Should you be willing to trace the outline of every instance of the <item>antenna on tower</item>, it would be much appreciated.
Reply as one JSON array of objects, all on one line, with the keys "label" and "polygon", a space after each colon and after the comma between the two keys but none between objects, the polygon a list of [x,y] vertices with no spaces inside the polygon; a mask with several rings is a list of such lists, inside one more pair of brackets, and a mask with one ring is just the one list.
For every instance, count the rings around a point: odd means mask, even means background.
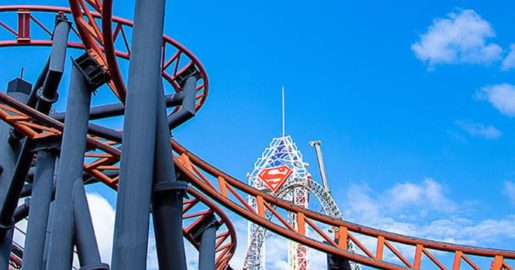
[{"label": "antenna on tower", "polygon": [[282,89],[282,137],[285,137],[285,88],[283,84]]}]

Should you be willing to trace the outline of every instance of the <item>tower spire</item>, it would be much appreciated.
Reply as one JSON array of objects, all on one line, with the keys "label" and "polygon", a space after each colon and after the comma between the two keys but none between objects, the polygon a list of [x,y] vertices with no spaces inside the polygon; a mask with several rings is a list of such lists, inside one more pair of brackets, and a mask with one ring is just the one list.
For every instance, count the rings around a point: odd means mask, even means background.
[{"label": "tower spire", "polygon": [[282,137],[285,137],[285,88],[283,84],[282,89]]}]

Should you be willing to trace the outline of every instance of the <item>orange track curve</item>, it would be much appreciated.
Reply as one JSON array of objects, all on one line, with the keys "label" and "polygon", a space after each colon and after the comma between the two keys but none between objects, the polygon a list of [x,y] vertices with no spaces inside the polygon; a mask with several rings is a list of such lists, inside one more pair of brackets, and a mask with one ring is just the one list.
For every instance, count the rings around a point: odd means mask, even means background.
[{"label": "orange track curve", "polygon": [[[116,17],[110,17],[107,21],[114,26],[114,32],[109,35],[110,38],[103,38],[96,34],[91,38],[85,38],[81,36],[84,28],[91,29],[99,28],[90,25],[96,25],[96,21],[103,19],[100,13],[95,11],[86,13],[93,19],[91,21],[79,20],[77,26],[72,27],[72,33],[75,38],[68,43],[70,48],[83,48],[108,70],[111,79],[109,85],[113,92],[123,103],[125,94],[125,87],[115,58],[130,60],[131,51],[128,36],[133,25],[132,21]],[[71,15],[72,9],[65,7],[37,6],[21,5],[10,5],[8,6],[0,6],[0,13],[12,13],[17,16],[15,20],[0,21],[0,31],[2,28],[14,36],[6,40],[0,40],[0,47],[27,46],[51,46],[51,27],[44,26],[44,20],[37,16],[62,13]],[[183,72],[192,66],[198,70],[200,78],[196,88],[196,106],[197,112],[203,106],[209,91],[209,83],[206,70],[197,58],[184,46],[170,37],[165,35],[163,39],[163,53],[162,62],[163,78],[174,91],[181,91],[175,80]],[[103,40],[112,41],[104,47]],[[27,29],[26,32],[16,28]],[[104,51],[110,55],[103,55]],[[119,44],[116,48],[114,43]]]},{"label": "orange track curve", "polygon": [[[183,228],[183,234],[193,245],[198,246],[199,242],[194,238],[193,231],[195,225],[210,214],[215,214],[220,227],[216,235],[216,264],[218,270],[222,270],[226,268],[236,249],[237,242],[235,229],[230,219],[221,208],[197,189],[190,187],[187,191],[193,198],[185,200],[183,210],[184,211],[183,218],[187,226]],[[53,137],[60,137],[64,128],[64,123],[56,120],[31,108],[24,104],[10,97],[4,93],[0,93],[0,119],[13,126],[15,130],[33,140],[38,140]],[[117,190],[118,175],[116,171],[120,168],[116,165],[119,161],[121,153],[118,147],[118,142],[109,141],[93,136],[88,136],[87,143],[87,151],[85,157],[84,171],[90,176],[95,178],[113,189]]]},{"label": "orange track curve", "polygon": [[[470,256],[481,256],[491,259],[491,269],[512,269],[507,260],[515,260],[515,251],[496,250],[458,245],[416,238],[390,233],[348,222],[334,219],[305,209],[300,208],[261,192],[235,179],[210,165],[188,151],[177,143],[173,142],[174,149],[180,156],[173,159],[175,163],[184,176],[189,179],[194,186],[207,196],[243,217],[292,240],[330,254],[339,255],[363,264],[384,269],[420,269],[424,257],[438,268],[447,269],[443,262],[435,256],[440,255],[433,251],[451,253],[454,257],[451,269],[460,269],[464,264],[475,269],[480,269],[478,265],[472,260]],[[9,100],[8,96],[1,94],[0,99],[7,105],[2,107],[3,112],[0,117],[21,132],[32,138],[38,138],[50,136],[60,136],[61,132],[55,120],[38,113],[13,100]],[[113,143],[91,137],[89,141],[91,149],[104,151],[103,155],[89,152],[89,158],[97,157],[97,160],[85,166],[84,170],[110,186],[115,186],[118,179],[105,175],[102,171],[117,169],[119,153],[114,153]],[[299,224],[306,224],[322,238],[327,244],[312,237],[306,237],[303,232],[296,231],[277,209],[295,213]],[[376,249],[373,253],[358,239],[356,235],[365,235],[376,239]],[[415,251],[413,256],[403,254],[395,245],[400,244],[414,247]],[[257,210],[251,209],[243,196],[254,196],[259,205]],[[394,264],[387,261],[384,255],[388,248],[402,264]],[[348,253],[346,245],[347,241],[353,242],[363,255]],[[324,226],[334,227],[338,228],[334,237],[324,232]],[[267,220],[264,215],[267,210],[272,212],[277,220],[273,222]],[[214,185],[208,177],[215,178]],[[339,239],[339,245],[333,238]],[[7,112],[18,115],[14,117]]]},{"label": "orange track curve", "polygon": [[[298,207],[257,190],[243,183],[204,161],[173,140],[172,145],[177,156],[173,158],[182,178],[188,179],[201,194],[209,198],[241,216],[289,239],[327,253],[341,256],[362,264],[382,269],[421,269],[424,259],[436,269],[460,269],[464,267],[480,269],[473,256],[486,257],[491,263],[491,270],[513,269],[508,260],[515,260],[515,251],[482,248],[459,245],[411,237],[387,232],[340,220]],[[40,113],[0,92],[0,118],[30,138],[36,139],[52,136],[61,136],[62,123]],[[118,143],[91,136],[88,140],[89,145],[86,157],[88,161],[84,168],[87,173],[112,187],[116,186],[119,177],[105,174],[105,170],[117,170],[120,152],[112,146]],[[300,224],[306,224],[314,233],[308,238],[301,232],[296,231],[286,218],[289,212],[295,213]],[[373,251],[360,240],[364,236],[375,239],[375,251]],[[246,196],[254,196],[259,205],[257,210],[252,209],[246,202]],[[347,252],[347,240],[353,244],[361,255]],[[413,247],[413,254],[407,254],[399,248],[398,244]],[[271,222],[265,218],[265,211],[271,211],[276,219]],[[394,255],[398,263],[392,263],[392,259],[385,256],[387,249]],[[329,227],[338,228],[334,236],[323,231]],[[445,256],[453,256],[451,267],[446,267]],[[334,238],[338,239],[341,244],[337,244]]]},{"label": "orange track curve", "polygon": [[[236,232],[228,216],[215,204],[196,190],[190,187],[187,192],[194,198],[185,200],[183,218],[185,222],[184,235],[193,245],[198,247],[199,243],[192,233],[194,226],[200,222],[210,214],[214,214],[220,226],[216,236],[216,263],[217,269],[225,269],[234,254],[237,245]],[[6,22],[0,20],[0,29],[4,29],[14,35],[14,39],[0,40],[0,47],[25,46],[52,46],[50,27],[46,27],[44,18],[40,18],[41,13],[55,14],[72,12],[69,8],[59,7],[16,5],[14,6],[0,6],[0,13],[13,13],[17,19]],[[173,55],[165,60],[166,54],[163,53],[163,78],[171,84],[176,91],[181,91],[174,81],[176,76],[180,75],[182,71],[192,65],[200,72],[200,82],[197,86],[196,106],[197,112],[203,104],[208,92],[208,83],[207,74],[197,58],[183,46],[168,36],[163,36],[163,50],[172,47]],[[104,51],[100,43],[93,43],[96,39],[89,42],[82,43],[82,37],[76,37],[67,44],[72,48],[84,48],[101,63],[114,62],[96,53]],[[114,39],[111,35],[111,42],[121,35],[125,41],[125,31],[133,25],[130,21],[115,17],[108,20],[110,24],[114,22],[116,31]],[[110,47],[114,57],[130,59],[130,51],[127,42],[125,42],[125,50],[116,50],[112,44],[105,47]],[[116,80],[111,80],[110,86],[114,93],[121,99],[125,88],[122,81],[121,87],[117,88]],[[30,128],[19,130],[31,139],[43,138],[49,135],[38,136],[36,132],[29,132]],[[53,121],[50,125],[54,127],[56,132],[54,135],[59,135],[63,124]],[[110,144],[106,149],[110,155],[119,156],[119,151]],[[48,128],[33,123],[29,126],[41,132],[49,132]],[[90,137],[88,141],[90,145],[97,146],[102,144]],[[121,80],[120,73],[116,65],[116,69],[109,68],[112,78],[115,71]],[[7,109],[8,113],[4,116],[10,119],[17,113]],[[89,13],[95,20],[100,18],[99,13]],[[72,33],[79,35],[80,30],[72,27]],[[98,177],[100,175],[95,168],[91,175]],[[102,169],[109,169],[113,166],[98,166]],[[97,157],[99,153],[90,153],[90,157]],[[169,67],[173,67],[172,74],[166,71]],[[116,189],[116,184],[110,182],[109,186]]]}]

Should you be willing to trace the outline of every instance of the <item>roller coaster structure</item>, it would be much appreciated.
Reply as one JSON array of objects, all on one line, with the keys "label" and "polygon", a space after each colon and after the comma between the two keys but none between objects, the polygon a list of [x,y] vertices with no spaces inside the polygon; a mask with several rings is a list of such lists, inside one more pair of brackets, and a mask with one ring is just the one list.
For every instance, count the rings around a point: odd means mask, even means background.
[{"label": "roller coaster structure", "polygon": [[[308,209],[309,207],[310,194],[307,181],[311,177],[307,169],[307,164],[303,162],[302,156],[293,142],[290,136],[281,136],[283,137],[273,139],[271,144],[257,161],[249,178],[249,185],[259,190],[273,194],[278,198],[292,202],[296,206]],[[265,241],[266,231],[261,227],[249,221],[248,238],[249,246],[246,255],[244,269],[265,270]],[[306,247],[298,245],[293,241],[288,250],[288,258],[291,270],[308,269],[308,256]],[[266,172],[266,170],[278,170],[279,166],[284,166],[286,175],[282,175],[282,178],[276,178],[274,185],[268,187],[262,177],[262,172]],[[289,221],[294,227],[298,227],[295,216],[288,216]],[[255,209],[257,209],[257,203],[253,197],[249,197],[249,204]],[[290,184],[296,180],[300,185],[294,186]]]},{"label": "roller coaster structure", "polygon": [[[0,29],[12,37],[0,40],[0,47],[49,46],[51,53],[38,80],[32,85],[20,79],[11,82],[6,93],[0,93],[0,207],[0,269],[71,269],[74,249],[77,253],[81,269],[145,269],[151,210],[155,231],[159,269],[186,269],[183,236],[199,250],[199,269],[228,269],[237,244],[237,235],[229,216],[224,211],[228,210],[265,229],[301,245],[328,254],[328,269],[345,269],[351,261],[361,265],[382,269],[514,269],[515,251],[481,248],[433,241],[395,234],[363,226],[302,208],[241,182],[198,157],[170,137],[170,131],[195,116],[206,100],[209,88],[207,73],[194,55],[172,38],[163,35],[164,0],[136,0],[134,22],[112,16],[113,0],[69,0],[69,7],[38,6],[0,6]],[[101,182],[118,191],[113,256],[111,263],[101,262],[83,184]],[[85,54],[73,60],[66,112],[52,113],[52,105],[56,100],[68,48],[82,50]],[[119,99],[118,103],[91,107],[91,93],[106,83]],[[28,216],[27,238],[23,245],[13,243],[12,237],[15,224]],[[124,127],[122,131],[98,125],[92,120],[124,116]],[[122,58],[130,61],[127,87],[117,64]],[[19,204],[20,198],[30,198],[31,203]],[[173,94],[163,95],[166,88],[176,90]],[[165,107],[174,108],[168,115]]]},{"label": "roller coaster structure", "polygon": [[[280,199],[291,202],[295,205],[302,208],[309,209],[310,203],[314,198],[318,203],[318,205],[322,207],[321,212],[326,215],[334,218],[343,219],[343,215],[328,191],[320,184],[312,179],[311,175],[308,171],[308,164],[304,162],[301,154],[291,137],[285,135],[281,137],[273,139],[268,148],[266,148],[262,155],[256,162],[253,170],[249,175],[249,185],[259,190],[270,194]],[[248,247],[245,259],[244,269],[253,269],[260,270],[265,269],[265,241],[267,233],[265,229],[249,221],[248,228]],[[291,242],[288,251],[289,269],[296,270],[305,270],[309,269],[308,253],[307,247],[299,245],[295,242]],[[289,169],[281,180],[274,180],[281,182],[276,182],[274,186],[267,186],[267,182],[262,179],[262,174],[268,170],[276,170],[284,166]],[[249,197],[249,204],[255,209],[257,209],[257,203],[253,197]],[[296,227],[296,217],[292,215],[288,217],[289,222]],[[358,265],[353,264],[352,269],[356,270],[360,269]],[[268,219],[272,218],[271,212],[267,212]],[[352,243],[348,249],[353,251]],[[273,179],[279,179],[275,174]]]}]

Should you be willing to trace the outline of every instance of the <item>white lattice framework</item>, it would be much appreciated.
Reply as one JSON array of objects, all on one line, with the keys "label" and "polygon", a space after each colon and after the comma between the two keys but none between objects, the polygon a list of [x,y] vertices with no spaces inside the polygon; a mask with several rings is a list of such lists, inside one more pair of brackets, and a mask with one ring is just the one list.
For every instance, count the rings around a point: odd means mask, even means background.
[{"label": "white lattice framework", "polygon": [[[293,142],[290,136],[285,136],[273,139],[269,147],[265,149],[262,155],[256,162],[253,170],[249,177],[249,185],[268,192],[273,192],[258,178],[258,174],[264,169],[286,165],[293,171],[281,188],[277,190],[277,194],[281,194],[281,198],[295,203],[296,205],[307,208],[309,203],[309,191],[303,188],[310,176],[307,167],[307,163],[302,162],[302,156]],[[249,222],[248,229],[248,248],[244,265],[244,269],[253,270],[265,270],[265,237],[266,233],[264,229],[254,224]],[[304,246],[291,242],[288,257],[292,269],[307,269],[307,250]],[[288,186],[295,179],[300,179],[300,185],[293,189],[285,190],[284,187]],[[255,209],[256,203],[253,198],[249,198],[249,202]],[[289,216],[290,221],[296,221],[295,217]]]},{"label": "white lattice framework", "polygon": [[[271,193],[273,192],[258,176],[261,171],[265,169],[286,165],[292,170],[292,173],[280,188],[275,192],[274,196],[285,200],[292,201],[297,205],[303,207],[308,208],[309,204],[310,194],[313,194],[316,200],[320,203],[323,213],[336,218],[343,219],[343,216],[337,205],[329,193],[324,189],[322,185],[312,179],[308,169],[308,164],[303,162],[301,154],[289,135],[278,138],[274,138],[268,148],[266,148],[261,157],[256,161],[253,171],[249,175],[249,184],[261,190]],[[265,270],[265,242],[267,234],[266,230],[250,222],[248,224],[248,247],[244,265],[244,270]],[[290,269],[295,270],[305,270],[309,269],[308,260],[308,249],[304,246],[298,244],[294,242],[289,242],[288,259]],[[253,198],[249,198],[249,204],[256,208],[256,203]],[[295,225],[296,216],[289,216],[290,221]],[[356,264],[352,264],[353,270],[358,270],[361,268]],[[272,219],[271,212],[266,212],[267,219]]]}]

